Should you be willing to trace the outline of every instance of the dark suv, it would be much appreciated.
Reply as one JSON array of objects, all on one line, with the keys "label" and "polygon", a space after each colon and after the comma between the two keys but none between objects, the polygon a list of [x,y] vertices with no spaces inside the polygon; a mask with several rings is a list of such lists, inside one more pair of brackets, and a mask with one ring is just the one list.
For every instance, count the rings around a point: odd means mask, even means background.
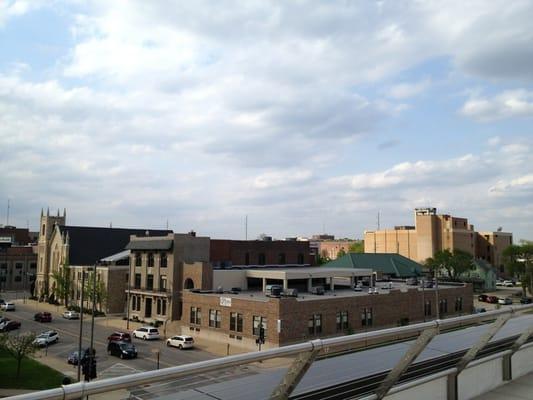
[{"label": "dark suv", "polygon": [[107,338],[109,340],[107,341],[112,341],[131,342],[131,336],[130,334],[126,332],[117,331],[113,333]]},{"label": "dark suv", "polygon": [[34,315],[34,320],[40,322],[50,322],[52,321],[52,317],[51,313],[47,312],[40,312]]},{"label": "dark suv", "polygon": [[120,341],[110,341],[107,347],[107,351],[109,355],[120,357],[121,359],[130,358],[137,358],[137,351],[135,347],[132,343]]}]

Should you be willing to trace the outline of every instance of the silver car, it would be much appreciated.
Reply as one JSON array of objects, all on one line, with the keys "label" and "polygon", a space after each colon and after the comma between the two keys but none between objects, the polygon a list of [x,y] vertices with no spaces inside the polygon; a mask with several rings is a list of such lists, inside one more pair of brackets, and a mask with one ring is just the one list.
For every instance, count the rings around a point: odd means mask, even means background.
[{"label": "silver car", "polygon": [[78,312],[74,311],[66,311],[62,314],[63,318],[70,319],[79,319],[80,315]]}]

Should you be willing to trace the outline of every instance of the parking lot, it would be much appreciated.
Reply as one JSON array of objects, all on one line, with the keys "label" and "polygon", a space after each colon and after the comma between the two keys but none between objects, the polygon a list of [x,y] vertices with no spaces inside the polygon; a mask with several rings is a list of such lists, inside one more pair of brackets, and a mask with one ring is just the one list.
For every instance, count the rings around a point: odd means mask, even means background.
[{"label": "parking lot", "polygon": [[[491,296],[495,296],[499,298],[508,298],[512,299],[514,305],[519,305],[522,295],[522,291],[521,287],[514,286],[516,287],[499,287],[493,291],[481,292],[484,294]],[[485,308],[487,311],[499,308],[500,307],[506,307],[506,305],[501,305],[492,303],[482,302],[478,300],[478,296],[482,293],[476,293],[474,297],[474,308]]]}]

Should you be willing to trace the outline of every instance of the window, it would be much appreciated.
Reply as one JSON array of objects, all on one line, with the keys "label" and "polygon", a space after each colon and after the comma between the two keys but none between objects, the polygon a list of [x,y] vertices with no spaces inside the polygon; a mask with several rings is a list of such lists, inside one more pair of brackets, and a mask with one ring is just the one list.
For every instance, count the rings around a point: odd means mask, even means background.
[{"label": "window", "polygon": [[261,265],[265,265],[266,263],[266,258],[264,253],[260,253],[258,256],[258,264]]},{"label": "window", "polygon": [[31,263],[30,265],[30,269],[36,269],[36,265],[37,267],[36,263]]},{"label": "window", "polygon": [[462,297],[457,297],[455,301],[455,311],[462,311],[463,309],[463,301]]},{"label": "window", "polygon": [[361,312],[361,318],[362,326],[368,326],[368,327],[372,326],[373,321],[372,308],[363,308]]},{"label": "window", "polygon": [[314,314],[313,316],[309,318],[308,323],[308,331],[310,335],[316,335],[321,333],[322,331],[322,326],[321,322],[322,318],[321,314]]},{"label": "window", "polygon": [[44,225],[43,223],[42,228],[41,234],[44,235],[45,233],[45,223]]},{"label": "window", "polygon": [[338,332],[343,331],[348,329],[348,312],[346,311],[341,311],[336,313],[336,328]]},{"label": "window", "polygon": [[165,253],[161,253],[160,256],[160,267],[162,268],[166,268],[167,266],[167,254]]},{"label": "window", "polygon": [[220,310],[210,309],[209,312],[209,326],[211,327],[220,328],[221,326],[221,312]]},{"label": "window", "polygon": [[15,282],[20,282],[22,280],[21,276],[15,276],[14,279]]},{"label": "window", "polygon": [[266,339],[267,333],[267,318],[260,316],[253,316],[253,329],[252,334],[256,336],[259,336],[260,332],[260,328],[264,328],[265,337]]},{"label": "window", "polygon": [[431,301],[427,300],[426,300],[424,304],[424,316],[431,316],[432,312],[431,307]]},{"label": "window", "polygon": [[163,291],[166,291],[167,287],[167,279],[166,275],[161,275],[160,278],[159,285],[159,289]]},{"label": "window", "polygon": [[148,267],[154,267],[154,257],[153,253],[149,253],[148,256]]},{"label": "window", "polygon": [[15,266],[16,269],[22,269],[23,266],[22,263],[16,263]]},{"label": "window", "polygon": [[300,254],[299,252],[298,257],[297,263],[300,264],[304,264],[304,256],[301,252]]},{"label": "window", "polygon": [[230,330],[233,331],[239,332],[243,332],[243,314],[238,313],[234,312],[230,312]]},{"label": "window", "polygon": [[165,315],[166,313],[166,299],[158,299],[157,302],[157,314],[161,315]]},{"label": "window", "polygon": [[134,288],[139,289],[141,286],[141,275],[140,273],[136,273],[135,276]]},{"label": "window", "polygon": [[245,265],[249,265],[250,263],[250,254],[247,252],[245,255]]},{"label": "window", "polygon": [[146,280],[147,289],[150,290],[154,289],[153,288],[153,274],[148,274]]},{"label": "window", "polygon": [[141,253],[136,253],[135,256],[135,266],[141,266],[142,264],[142,258]]},{"label": "window", "polygon": [[285,253],[280,253],[278,256],[278,265],[282,265],[286,264],[286,258]]},{"label": "window", "polygon": [[439,310],[440,314],[448,313],[447,312],[447,299],[441,299],[439,303]]},{"label": "window", "polygon": [[[132,296],[131,303],[132,303],[131,306],[132,310],[136,310],[136,304],[137,298],[136,296]],[[78,294],[78,298],[79,300],[79,296]]]},{"label": "window", "polygon": [[190,318],[190,323],[200,325],[201,323],[201,308],[197,307],[191,307]]}]

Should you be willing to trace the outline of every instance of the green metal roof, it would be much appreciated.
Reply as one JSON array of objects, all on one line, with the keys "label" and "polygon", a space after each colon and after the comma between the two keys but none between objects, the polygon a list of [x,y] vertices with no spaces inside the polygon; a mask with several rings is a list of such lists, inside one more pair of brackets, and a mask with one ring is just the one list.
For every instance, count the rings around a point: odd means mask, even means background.
[{"label": "green metal roof", "polygon": [[349,253],[322,266],[328,268],[368,268],[377,271],[399,278],[404,278],[417,276],[421,275],[422,265],[401,255],[393,253]]}]

